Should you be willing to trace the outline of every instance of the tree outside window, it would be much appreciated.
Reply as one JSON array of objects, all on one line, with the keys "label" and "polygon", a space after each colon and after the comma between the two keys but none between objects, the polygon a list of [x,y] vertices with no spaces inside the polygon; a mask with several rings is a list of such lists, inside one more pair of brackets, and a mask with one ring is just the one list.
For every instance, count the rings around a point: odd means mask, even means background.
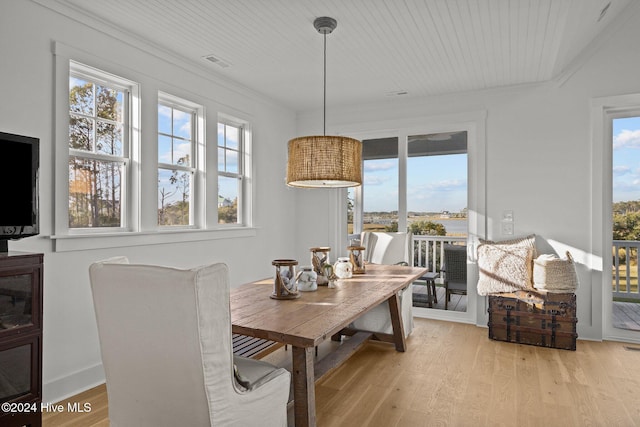
[{"label": "tree outside window", "polygon": [[68,163],[69,177],[68,225],[70,229],[75,228],[123,227],[123,195],[122,184],[125,165],[129,159],[126,157],[127,129],[125,110],[128,94],[126,90],[78,73],[71,73],[69,81],[69,159]]},{"label": "tree outside window", "polygon": [[173,105],[167,102],[159,102],[158,107],[158,226],[186,226],[193,225],[192,204],[192,194],[193,178],[195,171],[193,161],[195,126],[195,111]]}]

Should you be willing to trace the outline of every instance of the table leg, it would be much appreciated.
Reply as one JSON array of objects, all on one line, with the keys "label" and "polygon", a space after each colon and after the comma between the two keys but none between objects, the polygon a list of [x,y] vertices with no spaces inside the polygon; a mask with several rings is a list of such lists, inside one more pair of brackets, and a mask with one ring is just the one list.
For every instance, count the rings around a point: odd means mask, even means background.
[{"label": "table leg", "polygon": [[429,308],[433,308],[433,301],[434,295],[432,295],[432,289],[431,284],[429,280],[426,281],[427,293],[427,300],[428,306]]},{"label": "table leg", "polygon": [[315,394],[314,361],[313,348],[292,346],[293,389],[294,399],[294,414],[296,427],[307,426],[312,427],[316,427]]},{"label": "table leg", "polygon": [[406,342],[401,312],[400,298],[399,298],[398,294],[394,294],[389,298],[388,303],[390,311],[391,323],[392,323],[394,340],[396,350],[403,353],[406,349]]}]

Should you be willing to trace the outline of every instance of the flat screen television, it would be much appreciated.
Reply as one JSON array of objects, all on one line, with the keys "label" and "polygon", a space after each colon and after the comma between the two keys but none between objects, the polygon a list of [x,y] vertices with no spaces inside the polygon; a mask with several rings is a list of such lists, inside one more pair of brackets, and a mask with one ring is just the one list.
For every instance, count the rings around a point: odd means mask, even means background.
[{"label": "flat screen television", "polygon": [[19,239],[39,234],[38,180],[39,176],[39,139],[31,137],[0,132],[0,157],[2,164],[0,171],[0,181],[2,188],[0,192],[0,240],[0,252],[8,252],[8,240]]}]

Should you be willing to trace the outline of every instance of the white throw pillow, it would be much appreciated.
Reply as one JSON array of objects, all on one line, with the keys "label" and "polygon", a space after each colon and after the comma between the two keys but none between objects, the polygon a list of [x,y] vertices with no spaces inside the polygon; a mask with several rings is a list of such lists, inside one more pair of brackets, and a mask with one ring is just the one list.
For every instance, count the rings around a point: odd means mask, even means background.
[{"label": "white throw pillow", "polygon": [[481,240],[477,252],[478,257],[479,279],[477,286],[478,294],[482,296],[495,293],[501,293],[533,288],[533,260],[535,256],[535,235],[525,236],[527,237],[498,242]]}]

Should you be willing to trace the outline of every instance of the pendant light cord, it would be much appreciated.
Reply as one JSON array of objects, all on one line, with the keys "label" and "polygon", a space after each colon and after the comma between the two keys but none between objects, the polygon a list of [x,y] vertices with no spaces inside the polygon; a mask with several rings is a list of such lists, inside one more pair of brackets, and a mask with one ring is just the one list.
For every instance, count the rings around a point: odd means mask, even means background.
[{"label": "pendant light cord", "polygon": [[323,73],[324,77],[323,84],[323,136],[326,136],[326,81],[327,83],[326,74],[326,31],[324,34],[324,69]]}]

